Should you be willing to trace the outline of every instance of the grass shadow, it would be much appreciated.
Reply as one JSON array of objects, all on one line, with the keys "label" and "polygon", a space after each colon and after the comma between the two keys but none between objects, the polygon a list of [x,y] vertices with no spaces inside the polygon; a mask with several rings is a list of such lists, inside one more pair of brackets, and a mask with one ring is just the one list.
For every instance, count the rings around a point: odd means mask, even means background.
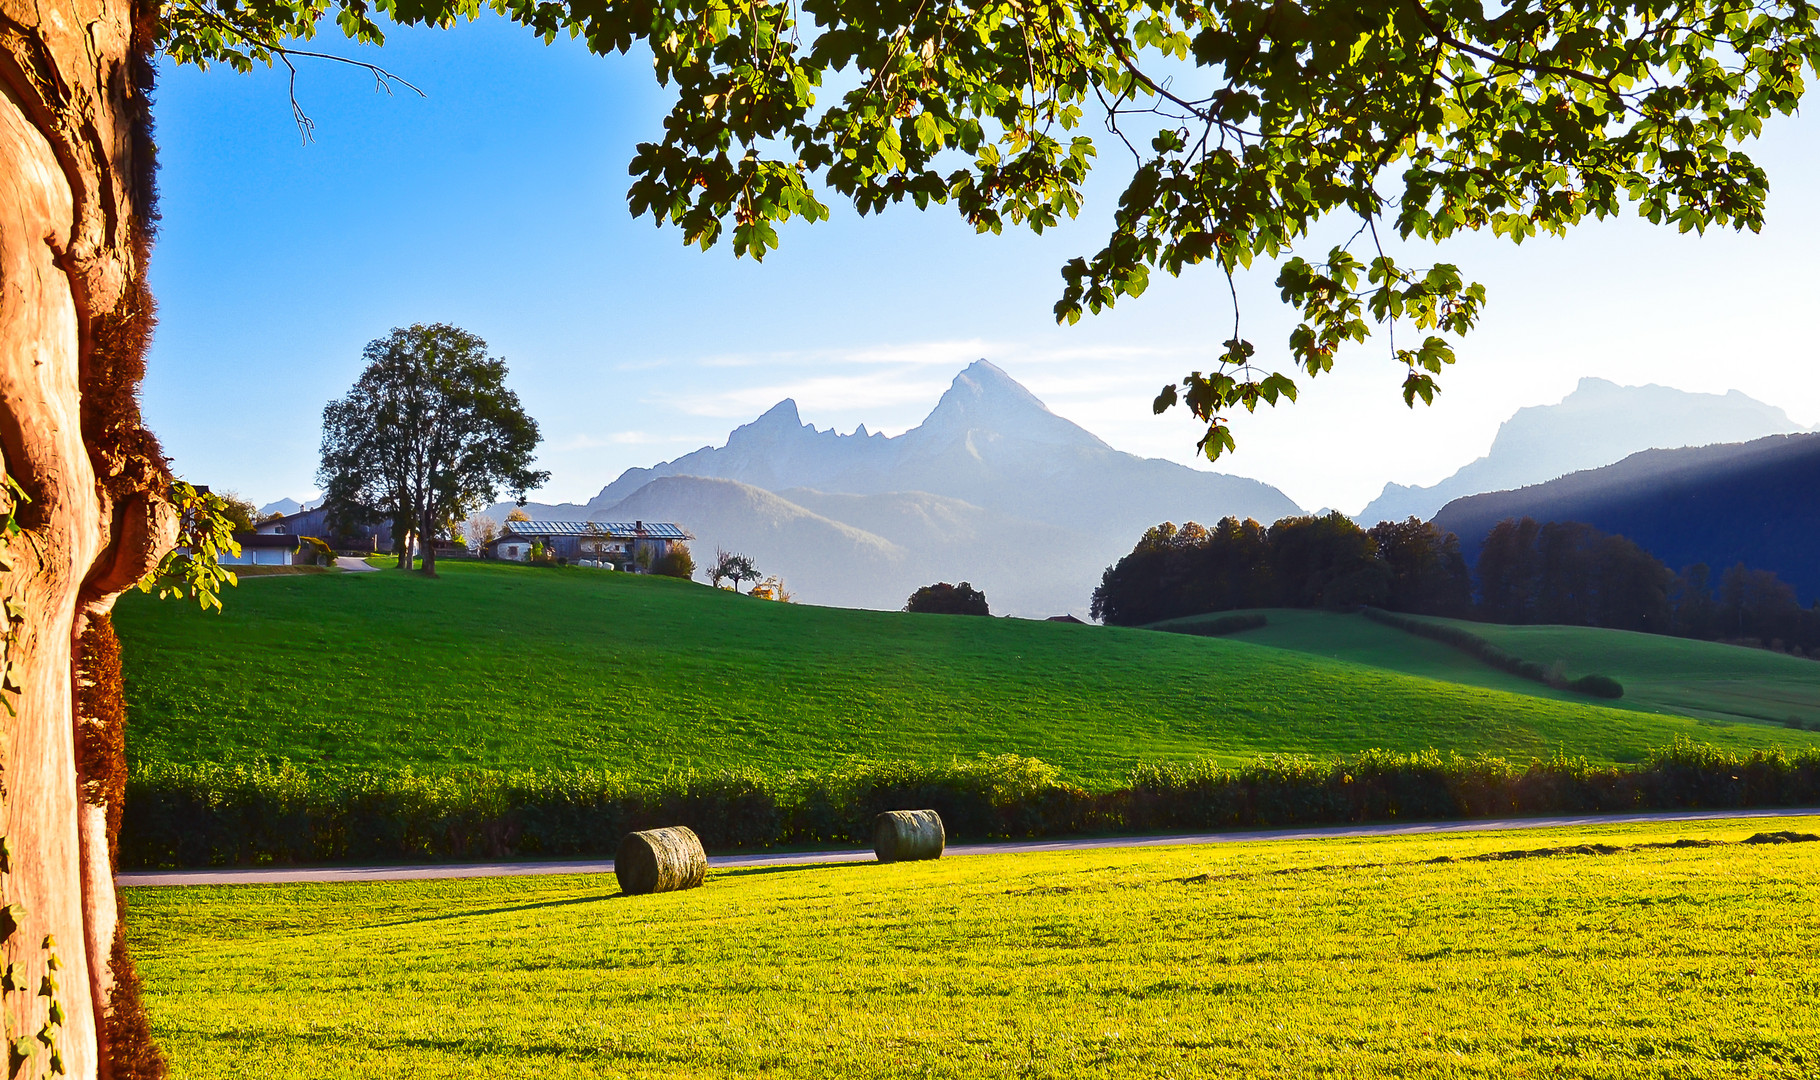
[{"label": "grass shadow", "polygon": [[531,910],[602,902],[627,896],[622,891],[614,893],[529,903],[492,908],[437,914],[374,924],[372,928],[383,928],[490,915],[510,913]]},{"label": "grass shadow", "polygon": [[787,864],[749,867],[721,868],[711,868],[711,874],[716,877],[746,877],[777,873],[852,868],[883,865],[871,860]]}]

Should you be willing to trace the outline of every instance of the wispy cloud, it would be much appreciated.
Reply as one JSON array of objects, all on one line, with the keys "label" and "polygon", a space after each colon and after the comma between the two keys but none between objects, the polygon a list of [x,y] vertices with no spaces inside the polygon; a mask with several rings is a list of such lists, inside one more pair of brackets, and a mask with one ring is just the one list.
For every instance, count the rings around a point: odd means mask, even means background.
[{"label": "wispy cloud", "polygon": [[784,368],[818,368],[861,365],[958,367],[1005,349],[1005,343],[976,339],[969,339],[874,345],[849,348],[714,354],[695,361],[698,366],[709,368],[763,368],[769,370]]},{"label": "wispy cloud", "polygon": [[[1187,350],[1137,345],[1054,347],[1021,342],[970,338],[834,349],[715,355],[690,362],[723,373],[722,388],[709,392],[658,391],[644,398],[650,405],[687,416],[748,421],[787,397],[795,400],[806,422],[846,429],[863,422],[871,430],[895,434],[920,422],[963,367],[982,357],[1004,368],[1063,415],[1105,407],[1109,394],[1131,396],[1131,366],[1171,365],[1185,359]],[[738,371],[763,372],[764,380],[742,383]]]},{"label": "wispy cloud", "polygon": [[623,446],[698,446],[713,436],[695,435],[659,435],[641,431],[618,431],[599,435],[585,434],[574,435],[554,445],[554,449],[561,451],[600,449]]}]

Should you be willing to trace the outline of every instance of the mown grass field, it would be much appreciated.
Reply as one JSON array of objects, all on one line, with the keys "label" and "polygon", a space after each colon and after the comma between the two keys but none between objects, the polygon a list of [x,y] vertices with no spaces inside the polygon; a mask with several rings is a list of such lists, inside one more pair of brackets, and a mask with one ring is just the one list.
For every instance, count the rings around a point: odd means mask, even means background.
[{"label": "mown grass field", "polygon": [[[156,1032],[181,1078],[260,1077],[949,1077],[1811,1077],[1820,1071],[1820,843],[1628,849],[1679,840],[1737,841],[1760,830],[1820,831],[1820,819],[1804,818],[1458,835],[963,857],[922,864],[868,864],[713,872],[701,890],[620,898],[610,876],[354,885],[132,889],[130,929]],[[1623,850],[1490,861],[1430,861],[1591,843]]]},{"label": "mown grass field", "polygon": [[1559,750],[1601,761],[1630,761],[1683,735],[1731,749],[1820,744],[1820,735],[1749,725],[1728,726],[1444,682],[1237,641],[1017,620],[914,615],[772,604],[686,582],[584,570],[452,563],[436,581],[398,572],[279,577],[248,582],[228,596],[222,615],[133,593],[118,605],[130,710],[129,751],[137,761],[222,762],[285,759],[315,769],[599,766],[642,777],[685,768],[755,767],[771,773],[865,760],[945,761],[982,752],[1014,752],[1045,759],[1088,786],[1116,786],[1134,762],[1209,758],[1235,764],[1262,754],[1434,749],[1544,757]]},{"label": "mown grass field", "polygon": [[[1601,703],[1616,708],[1695,717],[1720,722],[1782,725],[1791,719],[1820,728],[1820,663],[1762,650],[1625,631],[1559,626],[1521,627],[1442,619],[1426,621],[1460,626],[1519,656],[1548,665],[1561,661],[1569,677],[1595,673],[1616,677],[1626,690],[1622,700]],[[1496,670],[1459,650],[1353,615],[1308,610],[1270,609],[1265,627],[1232,635],[1233,639],[1430,678],[1564,701],[1584,702],[1585,697]],[[1217,619],[1233,612],[1170,621],[1159,626]]]}]

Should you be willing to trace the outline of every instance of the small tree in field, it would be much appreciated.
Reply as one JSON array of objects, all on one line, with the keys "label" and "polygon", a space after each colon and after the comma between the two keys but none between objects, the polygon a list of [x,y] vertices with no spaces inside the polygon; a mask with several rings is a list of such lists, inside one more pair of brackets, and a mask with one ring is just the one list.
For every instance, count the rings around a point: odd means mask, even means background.
[{"label": "small tree in field", "polygon": [[712,583],[717,587],[721,587],[723,581],[731,581],[735,592],[743,581],[758,581],[762,575],[749,556],[717,549],[716,560],[709,572]]},{"label": "small tree in field", "polygon": [[920,588],[910,596],[904,608],[906,612],[941,614],[990,616],[986,595],[963,580],[958,586],[943,582]]}]

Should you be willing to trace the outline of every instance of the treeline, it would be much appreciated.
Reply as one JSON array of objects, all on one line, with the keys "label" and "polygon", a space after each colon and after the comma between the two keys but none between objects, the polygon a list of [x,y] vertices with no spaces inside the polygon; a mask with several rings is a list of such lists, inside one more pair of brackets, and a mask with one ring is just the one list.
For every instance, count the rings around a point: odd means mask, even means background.
[{"label": "treeline", "polygon": [[1147,530],[1132,552],[1106,571],[1092,598],[1091,614],[1109,625],[1142,625],[1172,618],[1232,609],[1286,607],[1352,610],[1364,605],[1417,614],[1463,617],[1472,609],[1472,580],[1456,538],[1418,520],[1381,523],[1367,532],[1337,511],[1324,516],[1288,517],[1266,528],[1253,520],[1223,519],[1211,530],[1192,522],[1180,527],[1167,523]]},{"label": "treeline", "polygon": [[1693,564],[1677,573],[1629,541],[1574,522],[1541,524],[1525,518],[1503,520],[1490,531],[1476,567],[1481,601],[1478,617],[1499,623],[1607,626],[1709,640],[1724,640],[1797,652],[1820,650],[1820,607],[1801,608],[1794,589],[1773,573],[1735,565],[1716,576],[1706,564]]},{"label": "treeline", "polygon": [[1803,609],[1793,588],[1772,573],[1737,565],[1717,575],[1703,563],[1674,572],[1638,544],[1578,522],[1538,523],[1529,518],[1504,520],[1490,530],[1473,571],[1468,571],[1456,537],[1422,521],[1382,522],[1367,531],[1337,512],[1320,517],[1290,517],[1268,527],[1227,517],[1211,530],[1191,522],[1180,527],[1167,523],[1148,530],[1131,552],[1106,571],[1092,598],[1092,614],[1109,625],[1142,625],[1176,617],[1245,608],[1294,607],[1351,611],[1366,606],[1410,614],[1467,618],[1496,623],[1595,626],[1764,646],[1801,655],[1820,654],[1820,603]]},{"label": "treeline", "polygon": [[942,765],[885,763],[826,773],[762,774],[742,771],[681,775],[641,784],[590,771],[424,775],[405,772],[330,778],[282,767],[161,766],[140,770],[129,781],[120,845],[121,868],[610,856],[626,831],[661,825],[689,825],[713,852],[778,845],[866,845],[874,815],[889,809],[932,808],[941,814],[951,840],[975,840],[1099,833],[1651,810],[1807,806],[1820,802],[1820,751],[1737,754],[1681,742],[1632,767],[1600,766],[1565,758],[1519,764],[1496,758],[1374,752],[1327,760],[1274,756],[1237,769],[1206,763],[1141,765],[1120,790],[1092,793],[1065,781],[1056,769],[1038,760],[1008,755]]}]

